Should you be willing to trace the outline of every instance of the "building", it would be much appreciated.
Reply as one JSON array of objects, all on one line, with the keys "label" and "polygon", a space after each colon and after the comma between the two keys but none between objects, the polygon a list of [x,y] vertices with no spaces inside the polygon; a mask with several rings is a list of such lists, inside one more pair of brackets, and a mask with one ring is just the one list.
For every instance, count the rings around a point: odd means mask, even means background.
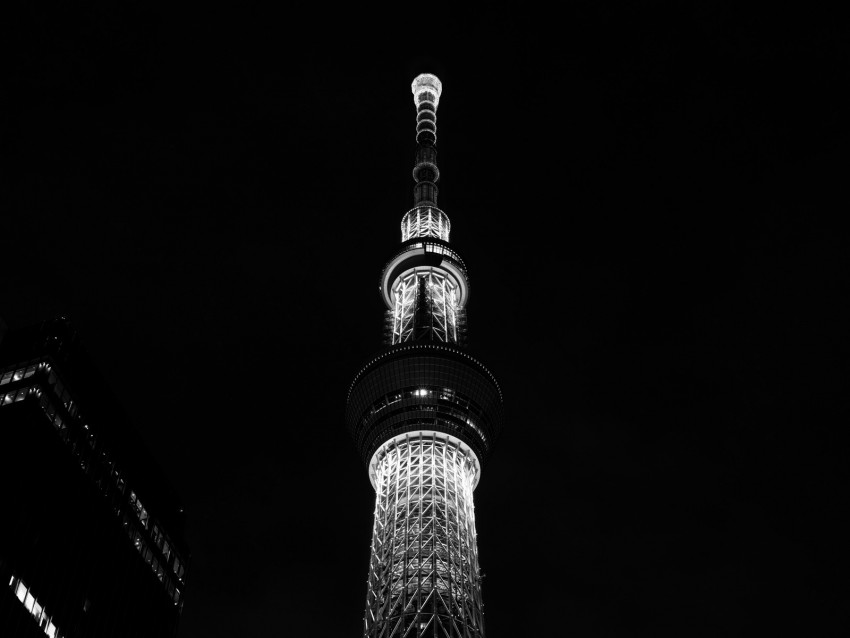
[{"label": "building", "polygon": [[356,374],[347,398],[346,421],[377,494],[368,581],[364,635],[370,638],[405,636],[479,638],[485,634],[472,493],[504,420],[502,393],[492,373],[465,349],[465,309],[469,294],[468,272],[460,256],[449,245],[450,221],[437,205],[436,114],[442,89],[439,78],[425,73],[413,80],[412,89],[417,113],[414,206],[401,220],[401,249],[386,265],[381,276],[381,293],[387,309],[386,347]]},{"label": "building", "polygon": [[0,517],[0,636],[66,638],[175,636],[183,603],[188,553],[182,537],[182,511],[170,490],[91,364],[69,322],[62,318],[30,328],[7,333],[0,344],[0,495],[3,507]]}]

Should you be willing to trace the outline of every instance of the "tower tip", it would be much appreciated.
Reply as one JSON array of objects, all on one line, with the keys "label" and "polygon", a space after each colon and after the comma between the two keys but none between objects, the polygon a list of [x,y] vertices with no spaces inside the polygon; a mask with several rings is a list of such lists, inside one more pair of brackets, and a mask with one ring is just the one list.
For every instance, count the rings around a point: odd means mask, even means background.
[{"label": "tower tip", "polygon": [[442,89],[442,83],[436,75],[424,73],[417,76],[412,82],[411,89],[414,96],[414,102],[417,108],[421,100],[420,97],[423,93],[432,93],[433,99],[428,101],[433,101],[435,110],[438,104]]}]

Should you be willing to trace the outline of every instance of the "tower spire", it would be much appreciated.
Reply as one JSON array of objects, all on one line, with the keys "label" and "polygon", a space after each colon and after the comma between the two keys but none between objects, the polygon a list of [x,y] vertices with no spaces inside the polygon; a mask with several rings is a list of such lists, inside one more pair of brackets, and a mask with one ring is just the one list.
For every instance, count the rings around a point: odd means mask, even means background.
[{"label": "tower spire", "polygon": [[416,182],[414,189],[414,206],[426,205],[437,206],[438,189],[436,184],[439,179],[439,170],[436,163],[437,157],[436,145],[437,117],[437,110],[442,89],[442,84],[436,76],[431,74],[421,74],[413,80],[411,87],[417,112],[416,137],[417,145],[415,165],[413,171],[413,177]]}]

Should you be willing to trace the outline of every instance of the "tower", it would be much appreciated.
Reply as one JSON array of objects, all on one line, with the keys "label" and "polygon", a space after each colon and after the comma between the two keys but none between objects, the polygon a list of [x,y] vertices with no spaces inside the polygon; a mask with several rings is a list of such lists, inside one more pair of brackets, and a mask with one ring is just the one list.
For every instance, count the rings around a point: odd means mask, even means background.
[{"label": "tower", "polygon": [[440,79],[430,73],[415,77],[411,87],[417,112],[414,205],[401,219],[401,250],[384,266],[379,287],[386,308],[386,347],[356,374],[347,398],[346,425],[354,439],[376,493],[376,501],[369,570],[364,635],[369,638],[421,637],[480,638],[485,634],[472,493],[504,419],[501,390],[491,372],[465,348],[465,310],[470,291],[466,266],[449,244],[450,221],[437,204],[437,187],[436,114],[442,90]]}]

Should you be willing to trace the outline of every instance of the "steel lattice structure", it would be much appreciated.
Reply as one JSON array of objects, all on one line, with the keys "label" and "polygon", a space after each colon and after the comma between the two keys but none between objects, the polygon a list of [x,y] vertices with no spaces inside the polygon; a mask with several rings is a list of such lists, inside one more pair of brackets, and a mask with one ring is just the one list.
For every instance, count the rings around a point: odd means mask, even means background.
[{"label": "steel lattice structure", "polygon": [[402,250],[386,264],[381,279],[381,291],[388,313],[387,347],[358,372],[348,394],[346,420],[377,492],[364,626],[365,638],[483,638],[484,626],[472,493],[481,475],[481,469],[503,424],[502,393],[491,372],[464,348],[465,306],[470,292],[465,263],[449,245],[449,217],[437,207],[436,112],[443,86],[435,75],[422,74],[411,84],[417,112],[414,206],[401,220]]},{"label": "steel lattice structure", "polygon": [[[440,271],[428,268],[424,270],[416,270],[398,279],[393,291],[394,299],[392,345],[417,338],[416,330],[430,332],[438,341],[458,343],[458,284]],[[424,318],[417,322],[417,314]]]},{"label": "steel lattice structure", "polygon": [[428,634],[438,636],[477,636],[482,633],[483,623],[472,493],[478,470],[474,454],[460,441],[431,432],[402,435],[386,443],[375,456],[374,471],[377,496],[367,599],[366,635],[378,637]]},{"label": "steel lattice structure", "polygon": [[[401,224],[402,241],[422,237],[434,237],[449,242],[450,222],[447,215],[442,211],[435,207],[417,207],[408,212],[404,217]],[[432,165],[435,170],[436,165]]]}]

